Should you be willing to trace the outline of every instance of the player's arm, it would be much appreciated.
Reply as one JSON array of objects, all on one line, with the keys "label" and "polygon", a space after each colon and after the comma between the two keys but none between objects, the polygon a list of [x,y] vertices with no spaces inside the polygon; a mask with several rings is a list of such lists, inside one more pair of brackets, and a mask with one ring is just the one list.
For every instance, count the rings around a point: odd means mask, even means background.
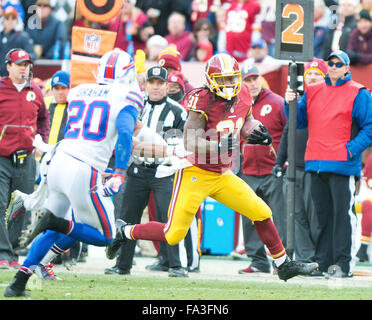
[{"label": "player's arm", "polygon": [[116,126],[118,131],[118,135],[117,142],[115,148],[115,171],[111,174],[107,178],[104,183],[103,188],[103,196],[109,197],[117,194],[120,190],[123,184],[125,178],[127,167],[131,153],[133,142],[132,140],[135,126],[138,114],[138,108],[129,105],[122,109],[118,115],[116,121]]},{"label": "player's arm", "polygon": [[200,154],[213,153],[218,153],[218,142],[214,141],[210,141],[206,139],[205,131],[206,125],[206,117],[202,112],[190,111],[188,117],[184,126],[184,146],[186,151],[193,152]]},{"label": "player's arm", "polygon": [[132,154],[140,157],[157,158],[164,158],[172,156],[184,157],[184,153],[180,152],[180,148],[176,148],[172,146],[167,145],[166,141],[157,133],[152,129],[143,125],[140,121],[137,121],[134,132]]},{"label": "player's arm", "polygon": [[138,114],[138,110],[132,106],[127,106],[120,111],[116,120],[116,124],[118,132],[118,137],[117,142],[115,148],[115,171],[125,172],[129,161],[133,145],[133,135],[136,122]]}]

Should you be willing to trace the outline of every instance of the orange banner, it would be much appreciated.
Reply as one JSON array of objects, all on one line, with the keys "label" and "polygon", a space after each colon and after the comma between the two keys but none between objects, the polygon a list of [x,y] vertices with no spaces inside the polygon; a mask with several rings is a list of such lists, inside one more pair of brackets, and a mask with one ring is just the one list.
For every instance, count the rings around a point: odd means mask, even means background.
[{"label": "orange banner", "polygon": [[115,48],[114,47],[117,33],[115,32],[97,29],[73,26],[72,31],[71,54],[71,87],[73,87],[83,83],[95,83],[96,79],[95,77],[98,63],[100,58],[107,52]]}]

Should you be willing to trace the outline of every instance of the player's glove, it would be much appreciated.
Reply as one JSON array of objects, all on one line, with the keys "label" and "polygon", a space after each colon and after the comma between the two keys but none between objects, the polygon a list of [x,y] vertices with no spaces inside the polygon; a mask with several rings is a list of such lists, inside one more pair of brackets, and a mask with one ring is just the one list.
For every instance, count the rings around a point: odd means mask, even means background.
[{"label": "player's glove", "polygon": [[261,130],[259,130],[255,129],[248,138],[247,141],[250,144],[269,145],[271,144],[273,139],[272,138],[268,130],[265,126],[260,124],[259,127],[260,125]]},{"label": "player's glove", "polygon": [[225,153],[233,150],[239,146],[239,140],[234,137],[232,131],[226,138],[222,138],[217,145],[217,151],[220,155],[220,153]]},{"label": "player's glove", "polygon": [[284,168],[279,164],[275,164],[272,170],[272,175],[278,178],[282,176],[285,172],[285,168]]},{"label": "player's glove", "polygon": [[112,196],[116,194],[120,191],[123,184],[125,178],[124,174],[118,172],[114,172],[111,177],[107,179],[103,186],[103,196],[108,197]]}]

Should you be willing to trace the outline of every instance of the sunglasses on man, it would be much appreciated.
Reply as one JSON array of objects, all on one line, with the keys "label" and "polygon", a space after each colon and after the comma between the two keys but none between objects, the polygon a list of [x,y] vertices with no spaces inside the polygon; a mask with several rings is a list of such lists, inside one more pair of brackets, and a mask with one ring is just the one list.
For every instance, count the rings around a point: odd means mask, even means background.
[{"label": "sunglasses on man", "polygon": [[344,66],[344,64],[340,62],[334,63],[336,62],[330,61],[328,61],[328,66],[333,67],[335,64],[336,68],[342,68],[340,67]]}]

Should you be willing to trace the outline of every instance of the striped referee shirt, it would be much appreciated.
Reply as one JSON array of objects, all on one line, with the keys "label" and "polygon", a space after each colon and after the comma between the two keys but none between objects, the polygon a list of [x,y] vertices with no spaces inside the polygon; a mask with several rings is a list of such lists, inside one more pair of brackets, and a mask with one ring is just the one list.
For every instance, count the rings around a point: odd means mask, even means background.
[{"label": "striped referee shirt", "polygon": [[[187,115],[186,111],[180,104],[168,97],[164,97],[162,100],[155,102],[145,100],[144,108],[140,116],[140,121],[146,126],[151,128],[161,135],[169,145],[175,145],[183,143],[183,129]],[[152,158],[134,157],[136,162],[140,161],[148,164],[159,163],[164,159],[156,159]]]}]

